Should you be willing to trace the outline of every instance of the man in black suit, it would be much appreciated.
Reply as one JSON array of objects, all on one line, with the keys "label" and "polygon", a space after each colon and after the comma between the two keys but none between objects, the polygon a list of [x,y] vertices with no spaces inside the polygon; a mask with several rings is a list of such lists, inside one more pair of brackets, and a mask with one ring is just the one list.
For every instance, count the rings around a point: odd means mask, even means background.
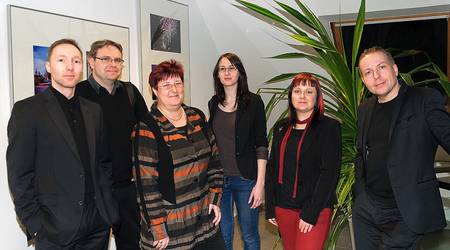
[{"label": "man in black suit", "polygon": [[81,77],[83,65],[82,53],[76,42],[70,39],[62,39],[54,42],[49,48],[46,69],[51,75],[51,86],[42,93],[15,103],[8,126],[9,143],[7,153],[8,180],[18,219],[24,225],[28,239],[35,238],[35,249],[107,249],[111,225],[117,220],[118,215],[112,199],[111,186],[111,164],[107,155],[101,110],[99,106],[75,94],[75,87]]},{"label": "man in black suit", "polygon": [[446,224],[441,197],[434,169],[434,157],[438,144],[450,153],[450,117],[445,107],[446,99],[437,90],[411,87],[397,81],[398,69],[390,53],[379,47],[374,47],[363,51],[359,61],[359,68],[364,84],[373,96],[359,106],[358,114],[357,156],[355,161],[356,177],[354,188],[353,220],[355,232],[356,247],[363,250],[380,249],[414,249],[424,233],[442,229]]},{"label": "man in black suit", "polygon": [[91,67],[92,73],[87,80],[80,82],[77,86],[77,94],[80,96],[99,104],[103,112],[108,142],[109,154],[112,161],[113,191],[113,196],[117,202],[119,207],[120,223],[115,227],[113,231],[115,238],[116,246],[118,250],[139,250],[140,228],[140,221],[135,184],[131,181],[132,177],[131,146],[131,133],[134,125],[148,112],[147,107],[143,98],[136,87],[129,82],[125,82],[118,80],[123,69],[122,48],[120,44],[110,40],[100,40],[92,43],[88,58],[89,66]]}]

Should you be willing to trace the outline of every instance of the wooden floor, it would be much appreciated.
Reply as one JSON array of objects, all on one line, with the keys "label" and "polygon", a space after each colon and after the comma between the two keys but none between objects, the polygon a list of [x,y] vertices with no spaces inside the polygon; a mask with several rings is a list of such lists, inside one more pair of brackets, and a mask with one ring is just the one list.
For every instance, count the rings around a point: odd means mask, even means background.
[{"label": "wooden floor", "polygon": [[[281,241],[278,236],[278,232],[276,227],[266,221],[264,217],[264,212],[260,213],[259,229],[261,240],[261,250],[281,250],[283,249]],[[347,226],[341,234],[341,236],[338,241],[336,248],[336,250],[351,250],[351,244],[349,231]],[[240,237],[240,233],[238,224],[236,219],[235,221],[235,225],[233,247],[234,250],[240,250],[244,249],[243,243]]]},{"label": "wooden floor", "polygon": [[[261,250],[283,250],[282,246],[281,241],[278,241],[278,232],[275,226],[265,221],[263,212],[260,213],[260,222],[259,229],[261,240]],[[450,221],[447,221],[448,226],[445,230],[435,233],[427,234],[422,241],[418,250],[450,250]],[[337,243],[336,250],[352,250],[349,229],[347,225],[343,230],[339,238]],[[235,219],[235,229],[233,247],[234,250],[243,250],[244,248],[242,241],[240,237],[239,227]]]}]

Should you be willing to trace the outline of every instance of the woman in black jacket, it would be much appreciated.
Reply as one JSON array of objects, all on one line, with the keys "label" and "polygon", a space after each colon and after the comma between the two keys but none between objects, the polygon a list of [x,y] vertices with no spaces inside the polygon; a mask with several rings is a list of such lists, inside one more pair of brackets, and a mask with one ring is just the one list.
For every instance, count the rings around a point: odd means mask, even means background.
[{"label": "woman in black jacket", "polygon": [[323,99],[318,79],[307,73],[301,73],[295,77],[289,88],[289,117],[278,122],[274,128],[274,135],[266,177],[266,218],[271,223],[278,226],[283,241],[284,249],[304,249],[321,250],[330,227],[333,206],[336,202],[335,188],[338,180],[341,158],[341,135],[339,122],[323,115]]},{"label": "woman in black jacket", "polygon": [[248,91],[247,76],[243,65],[239,57],[231,53],[227,53],[220,56],[215,67],[213,75],[215,84],[215,94],[208,103],[210,114],[209,122],[215,133],[219,150],[221,163],[224,171],[224,182],[221,206],[222,217],[221,224],[221,230],[228,250],[232,249],[233,235],[233,208],[236,204],[239,223],[244,244],[246,250],[260,250],[260,238],[258,230],[259,207],[264,198],[265,169],[267,160],[267,153],[266,122],[264,108],[264,104],[259,96]]}]

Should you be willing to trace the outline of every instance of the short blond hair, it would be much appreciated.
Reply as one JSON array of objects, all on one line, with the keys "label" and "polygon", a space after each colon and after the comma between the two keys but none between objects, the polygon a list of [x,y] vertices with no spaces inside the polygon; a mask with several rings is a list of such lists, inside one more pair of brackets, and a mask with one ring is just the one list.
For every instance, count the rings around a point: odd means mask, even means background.
[{"label": "short blond hair", "polygon": [[82,58],[83,56],[83,54],[78,44],[74,39],[65,38],[54,41],[52,44],[51,44],[48,50],[48,59],[46,60],[50,60],[51,55],[52,55],[54,48],[60,45],[66,44],[74,46],[80,53]]},{"label": "short blond hair", "polygon": [[394,59],[393,58],[392,54],[383,48],[379,46],[374,46],[364,50],[362,54],[361,54],[359,58],[358,65],[360,64],[361,59],[367,55],[374,53],[379,52],[383,53],[386,57],[391,65],[394,65],[395,63]]}]

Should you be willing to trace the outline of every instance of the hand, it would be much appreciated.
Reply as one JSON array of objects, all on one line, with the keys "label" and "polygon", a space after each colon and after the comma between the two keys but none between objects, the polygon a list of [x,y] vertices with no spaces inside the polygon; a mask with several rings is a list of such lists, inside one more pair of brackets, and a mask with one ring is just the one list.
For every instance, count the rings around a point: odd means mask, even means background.
[{"label": "hand", "polygon": [[169,237],[167,237],[160,240],[156,241],[153,242],[153,247],[154,247],[158,250],[162,250],[166,248],[168,245],[169,241]]},{"label": "hand", "polygon": [[313,227],[314,226],[306,222],[301,219],[300,218],[299,224],[299,228],[300,232],[305,233],[307,233],[311,231]]},{"label": "hand", "polygon": [[248,204],[251,204],[251,208],[253,209],[259,207],[264,200],[264,184],[262,184],[256,183],[256,184],[253,188],[248,201]]},{"label": "hand", "polygon": [[275,218],[272,218],[268,219],[269,223],[273,224],[274,226],[278,227],[278,225]]},{"label": "hand", "polygon": [[213,226],[217,226],[220,222],[221,218],[221,214],[220,209],[218,206],[211,204],[209,204],[209,209],[208,214],[211,214],[211,211],[214,211],[215,216],[212,222],[215,225]]}]

